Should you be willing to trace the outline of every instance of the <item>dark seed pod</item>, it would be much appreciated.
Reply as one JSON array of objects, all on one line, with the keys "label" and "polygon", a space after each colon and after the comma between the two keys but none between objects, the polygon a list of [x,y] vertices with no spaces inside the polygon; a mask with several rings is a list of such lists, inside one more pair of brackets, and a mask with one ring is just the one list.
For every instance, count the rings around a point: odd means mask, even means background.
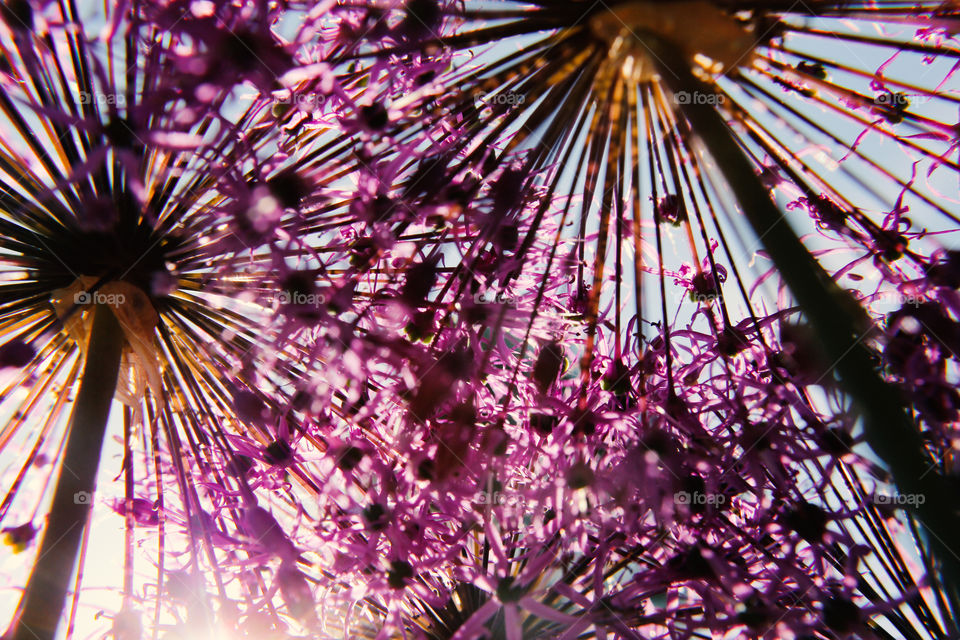
[{"label": "dark seed pod", "polygon": [[272,442],[264,448],[263,455],[266,462],[271,465],[281,466],[285,466],[289,464],[293,461],[294,455],[291,445],[285,440],[279,439]]},{"label": "dark seed pod", "polygon": [[338,453],[337,460],[337,466],[344,471],[349,471],[355,468],[362,460],[364,456],[363,450],[357,447],[351,445],[345,447]]},{"label": "dark seed pod", "polygon": [[411,266],[400,294],[401,299],[411,306],[416,307],[421,306],[427,301],[427,297],[435,285],[437,278],[436,268],[438,262],[434,259],[429,259],[423,262]]},{"label": "dark seed pod", "polygon": [[304,178],[294,171],[290,170],[284,170],[267,179],[266,184],[272,196],[285,208],[297,208],[309,192],[309,186]]},{"label": "dark seed pod", "polygon": [[413,569],[409,563],[401,560],[394,560],[391,564],[391,568],[388,573],[388,583],[391,588],[396,589],[403,589],[409,581],[414,575]]},{"label": "dark seed pod", "polygon": [[821,541],[827,530],[828,517],[826,512],[818,506],[808,503],[800,503],[786,513],[782,518],[783,524],[795,532],[803,539],[812,543]]},{"label": "dark seed pod", "polygon": [[564,351],[558,342],[552,342],[543,347],[535,363],[532,376],[535,383],[541,392],[545,393],[556,380],[562,370],[564,362]]},{"label": "dark seed pod", "polygon": [[379,103],[373,103],[373,104],[360,107],[360,117],[368,128],[375,130],[383,129],[388,124],[389,120],[388,113],[385,107]]}]

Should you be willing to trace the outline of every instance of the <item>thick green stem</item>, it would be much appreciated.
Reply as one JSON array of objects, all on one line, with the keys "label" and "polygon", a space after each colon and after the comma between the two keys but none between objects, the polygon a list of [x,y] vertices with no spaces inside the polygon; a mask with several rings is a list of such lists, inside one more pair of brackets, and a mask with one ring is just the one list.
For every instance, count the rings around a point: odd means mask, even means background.
[{"label": "thick green stem", "polygon": [[[883,379],[870,352],[863,342],[867,328],[857,317],[858,304],[833,281],[803,245],[759,179],[753,165],[710,100],[689,99],[682,106],[683,114],[716,161],[748,220],[821,341],[824,352],[839,375],[841,383],[863,417],[864,435],[869,446],[888,466],[899,491],[919,498],[909,501],[928,535],[928,542],[938,561],[943,580],[954,597],[960,592],[960,545],[956,536],[960,529],[960,514],[952,483],[938,472],[901,394]],[[663,78],[675,93],[686,92],[687,96],[713,96],[713,91],[696,78],[679,53],[671,45],[651,39],[658,59],[663,65]]]},{"label": "thick green stem", "polygon": [[109,307],[100,304],[95,310],[88,351],[80,385],[70,420],[66,446],[50,511],[37,558],[20,604],[19,615],[12,640],[53,640],[65,606],[68,584],[74,572],[82,534],[89,514],[111,403],[115,393],[124,342],[123,330]]}]

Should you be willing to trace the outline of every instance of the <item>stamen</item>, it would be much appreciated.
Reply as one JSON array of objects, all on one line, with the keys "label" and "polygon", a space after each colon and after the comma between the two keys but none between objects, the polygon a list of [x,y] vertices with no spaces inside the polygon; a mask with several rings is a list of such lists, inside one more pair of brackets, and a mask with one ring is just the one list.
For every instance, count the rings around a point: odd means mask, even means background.
[{"label": "stamen", "polygon": [[139,413],[145,391],[148,386],[156,399],[163,402],[160,361],[154,339],[154,332],[159,322],[159,316],[146,293],[134,285],[124,281],[106,282],[98,290],[92,291],[99,279],[89,276],[81,276],[70,285],[53,292],[51,301],[58,318],[63,321],[66,330],[85,354],[93,321],[93,314],[89,311],[97,304],[105,304],[109,306],[123,329],[125,340],[120,382],[117,386],[116,399],[134,409],[136,421],[140,418]]}]

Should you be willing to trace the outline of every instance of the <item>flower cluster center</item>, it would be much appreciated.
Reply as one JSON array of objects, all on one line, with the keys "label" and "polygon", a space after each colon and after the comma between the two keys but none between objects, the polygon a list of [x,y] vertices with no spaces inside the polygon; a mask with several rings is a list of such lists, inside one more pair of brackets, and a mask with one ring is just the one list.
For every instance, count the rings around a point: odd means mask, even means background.
[{"label": "flower cluster center", "polygon": [[717,7],[714,3],[706,0],[671,0],[667,1],[635,0],[621,3],[597,12],[590,18],[590,28],[594,35],[609,44],[611,57],[621,64],[625,75],[639,81],[647,81],[656,76],[660,61],[654,51],[660,48],[656,41],[672,45],[692,65],[697,65],[711,72],[740,65],[748,61],[757,42],[747,23]]}]

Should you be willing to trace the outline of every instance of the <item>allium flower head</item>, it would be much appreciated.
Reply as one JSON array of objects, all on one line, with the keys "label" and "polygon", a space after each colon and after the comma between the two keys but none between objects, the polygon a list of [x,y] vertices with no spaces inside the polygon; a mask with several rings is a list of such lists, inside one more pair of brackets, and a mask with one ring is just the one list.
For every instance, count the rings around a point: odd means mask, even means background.
[{"label": "allium flower head", "polygon": [[[296,48],[272,33],[276,7],[203,3],[110,4],[88,16],[91,5],[17,3],[5,4],[0,32],[7,62],[0,77],[0,190],[3,203],[0,215],[0,331],[2,335],[3,495],[0,512],[14,582],[4,585],[2,615],[12,616],[8,637],[53,637],[62,616],[88,634],[93,620],[84,583],[104,560],[84,550],[101,548],[89,511],[125,524],[125,534],[113,538],[123,575],[112,625],[114,637],[136,638],[144,615],[156,632],[199,633],[211,625],[237,624],[267,605],[249,595],[250,610],[231,613],[228,594],[254,588],[287,603],[283,614],[309,623],[315,598],[297,567],[299,554],[255,496],[259,487],[275,487],[269,471],[295,462],[288,423],[297,364],[286,354],[265,360],[255,348],[277,338],[264,328],[282,296],[302,291],[291,282],[260,295],[257,290],[275,284],[274,266],[303,251],[296,240],[325,180],[315,166],[282,149],[285,132],[272,106],[323,71],[301,63],[299,75],[289,76]],[[261,548],[268,587],[246,569],[237,554],[259,554]],[[97,485],[103,441],[117,458],[105,462]],[[28,583],[22,561],[35,559]]]},{"label": "allium flower head", "polygon": [[[860,563],[899,565],[912,553],[871,543],[892,535],[864,486],[894,478],[906,494],[944,501],[942,510],[911,504],[940,566],[926,578],[944,586],[958,575],[946,534],[956,525],[942,443],[953,431],[956,364],[922,328],[936,326],[952,336],[956,320],[944,288],[925,279],[933,264],[942,264],[955,217],[957,131],[954,92],[954,3],[820,2],[805,5],[678,1],[639,2],[341,3],[336,10],[351,41],[332,58],[371,87],[392,115],[378,120],[364,147],[380,206],[374,220],[411,234],[418,251],[401,286],[390,276],[373,297],[395,300],[431,357],[406,352],[397,365],[414,379],[399,386],[402,414],[378,415],[367,437],[382,451],[398,452],[397,469],[414,464],[420,486],[387,485],[391,500],[378,487],[376,531],[363,548],[390,548],[422,504],[493,484],[538,505],[552,494],[560,544],[581,553],[611,527],[624,536],[666,531],[653,545],[664,558],[625,571],[647,590],[678,583],[678,608],[648,631],[677,638],[700,631],[839,636],[893,623],[909,596],[893,596],[878,571],[875,585],[856,581]],[[878,368],[892,326],[909,315],[911,331],[896,338],[899,365],[916,352],[937,382],[919,394],[894,370]],[[443,368],[465,322],[479,325],[480,366]],[[482,524],[502,523],[526,547],[546,526],[493,507]],[[872,302],[893,290],[898,303],[890,325]],[[449,593],[481,587],[485,579],[467,571]],[[449,635],[474,638],[486,633],[478,622]],[[476,291],[499,304],[488,312],[476,311]],[[892,467],[888,473],[865,454],[865,441]],[[452,573],[432,557],[420,566],[441,575]],[[389,338],[399,326],[382,323],[371,330]],[[430,64],[438,58],[453,63],[440,75]],[[909,304],[914,289],[931,307]],[[566,499],[567,490],[587,492],[583,501]]]},{"label": "allium flower head", "polygon": [[[0,522],[11,556],[34,562],[9,636],[52,638],[60,616],[71,634],[94,599],[86,567],[99,531],[88,506],[124,520],[122,572],[105,609],[113,637],[495,638],[954,637],[960,580],[955,489],[960,339],[957,255],[956,2],[747,2],[738,0],[516,1],[150,2],[110,4],[91,21],[69,5],[6,4],[2,86],[0,305],[4,473]],[[94,485],[105,435],[117,458]]]}]

